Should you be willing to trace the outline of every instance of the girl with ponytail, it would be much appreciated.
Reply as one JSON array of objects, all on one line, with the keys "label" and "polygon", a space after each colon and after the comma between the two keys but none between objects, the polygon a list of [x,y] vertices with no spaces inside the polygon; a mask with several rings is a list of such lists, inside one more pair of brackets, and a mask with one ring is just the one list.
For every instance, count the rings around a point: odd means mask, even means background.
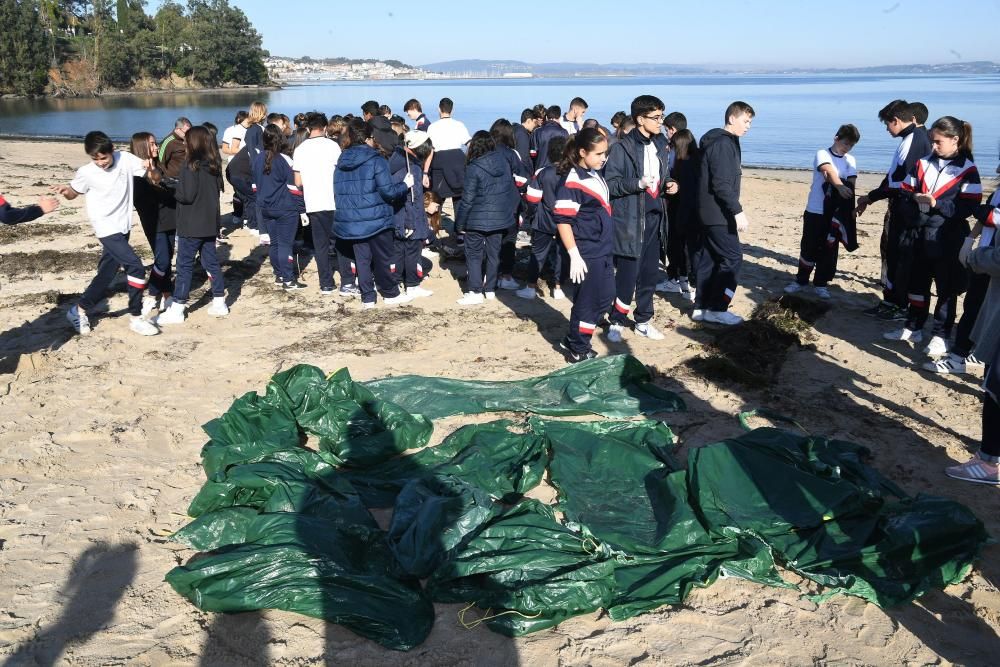
[{"label": "girl with ponytail", "polygon": [[608,185],[599,172],[607,159],[608,141],[596,128],[585,128],[569,139],[557,170],[563,177],[557,192],[552,219],[569,258],[569,278],[573,285],[570,296],[573,302],[568,335],[558,344],[571,364],[598,356],[591,346],[591,339],[599,319],[608,311],[615,297],[615,278],[612,260],[613,244],[613,226]]},{"label": "girl with ponytail", "polygon": [[932,358],[943,357],[948,351],[947,342],[954,324],[958,295],[967,290],[967,275],[958,258],[970,231],[968,220],[982,200],[982,188],[979,174],[972,158],[972,129],[969,123],[946,115],[934,122],[929,131],[932,153],[917,162],[901,185],[902,192],[909,204],[905,214],[906,226],[900,241],[900,258],[896,278],[896,289],[904,289],[910,306],[904,328],[884,333],[884,339],[920,343],[923,337],[922,330],[929,316],[929,303],[932,280],[936,287],[937,300],[933,315],[932,338],[923,351]]}]

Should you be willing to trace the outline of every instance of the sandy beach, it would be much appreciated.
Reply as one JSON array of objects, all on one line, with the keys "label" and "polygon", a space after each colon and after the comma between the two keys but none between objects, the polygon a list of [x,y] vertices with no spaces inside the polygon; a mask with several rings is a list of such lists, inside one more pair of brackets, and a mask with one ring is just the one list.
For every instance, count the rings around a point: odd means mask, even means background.
[{"label": "sandy beach", "polygon": [[[6,665],[608,665],[988,665],[1000,654],[1000,546],[990,545],[966,580],[901,607],[886,609],[843,595],[817,605],[794,592],[728,578],[693,592],[685,605],[661,609],[620,623],[596,612],[517,640],[503,637],[482,626],[467,631],[457,620],[461,605],[437,605],[433,632],[424,644],[407,653],[394,652],[323,621],[278,611],[225,615],[201,612],[163,583],[165,573],[194,554],[166,538],[188,521],[184,511],[204,480],[198,454],[206,439],[200,425],[224,412],[236,396],[263,388],[273,372],[307,362],[330,371],[346,366],[358,380],[408,373],[476,379],[520,379],[550,372],[566,364],[551,344],[563,335],[571,304],[546,298],[524,303],[508,292],[474,310],[457,307],[464,262],[437,264],[425,284],[435,295],[404,306],[361,312],[360,303],[320,296],[313,264],[302,278],[310,287],[293,295],[274,290],[265,254],[246,231],[236,231],[222,256],[232,315],[218,320],[205,314],[211,297],[197,278],[188,322],[150,338],[129,332],[123,281],[87,338],[74,335],[64,316],[93,276],[99,251],[80,198],[38,221],[0,230],[0,660]],[[656,370],[659,383],[683,396],[689,409],[667,420],[680,440],[678,453],[740,433],[737,412],[763,406],[792,417],[808,431],[856,442],[874,451],[874,467],[909,492],[945,496],[970,506],[994,536],[1000,536],[999,489],[955,481],[943,475],[943,467],[966,460],[980,440],[979,376],[932,376],[918,369],[923,351],[881,339],[888,325],[860,314],[878,294],[878,243],[884,204],[872,207],[859,222],[861,249],[841,255],[831,306],[788,351],[774,376],[752,386],[705,371],[717,331],[694,323],[679,295],[657,295],[654,323],[667,337],[655,343],[627,332],[621,345],[594,337],[599,353],[631,353]],[[794,271],[810,173],[747,169],[743,178],[743,198],[752,228],[744,238],[744,270],[732,310],[748,318],[757,305],[779,296]],[[65,183],[87,158],[79,143],[4,141],[0,144],[0,192],[16,207],[32,203],[53,184]],[[146,259],[152,256],[136,223],[132,243]],[[464,422],[454,417],[438,425],[437,438]],[[864,174],[859,188],[875,187],[879,176]]]}]

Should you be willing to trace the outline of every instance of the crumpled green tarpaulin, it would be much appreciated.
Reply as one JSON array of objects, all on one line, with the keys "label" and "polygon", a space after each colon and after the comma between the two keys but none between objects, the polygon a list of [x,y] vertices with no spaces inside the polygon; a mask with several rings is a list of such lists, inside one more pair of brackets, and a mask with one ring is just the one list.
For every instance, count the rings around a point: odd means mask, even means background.
[{"label": "crumpled green tarpaulin", "polygon": [[[297,366],[275,376],[262,396],[247,394],[204,428],[211,438],[201,453],[208,479],[188,510],[196,519],[174,538],[204,553],[167,574],[167,582],[198,607],[212,612],[275,608],[326,618],[393,649],[406,650],[424,641],[435,618],[431,601],[475,604],[477,620],[506,635],[522,635],[604,607],[615,620],[683,600],[692,587],[708,585],[723,573],[786,588],[775,564],[792,570],[835,592],[851,593],[881,605],[895,604],[961,579],[988,536],[980,522],[960,504],[939,498],[909,497],[863,462],[865,449],[847,442],[800,436],[777,429],[761,429],[691,451],[685,466],[673,460],[671,430],[657,421],[572,421],[533,418],[525,425],[503,420],[461,427],[436,446],[400,455],[429,441],[432,416],[480,410],[512,410],[551,415],[594,414],[629,416],[683,405],[650,385],[644,366],[629,356],[585,362],[541,378],[511,383],[486,383],[406,377],[359,385],[343,370],[328,377],[312,366]],[[522,496],[539,484],[546,470],[558,492],[559,518],[552,508]],[[368,508],[394,506],[388,530],[380,528]]]},{"label": "crumpled green tarpaulin", "polygon": [[574,364],[544,376],[518,381],[475,381],[415,376],[398,376],[364,383],[371,392],[392,401],[413,413],[432,419],[455,415],[502,411],[521,411],[550,416],[566,416],[594,414],[615,418],[684,410],[684,403],[676,394],[654,385],[647,368],[638,360],[628,354],[596,358],[584,364]]}]

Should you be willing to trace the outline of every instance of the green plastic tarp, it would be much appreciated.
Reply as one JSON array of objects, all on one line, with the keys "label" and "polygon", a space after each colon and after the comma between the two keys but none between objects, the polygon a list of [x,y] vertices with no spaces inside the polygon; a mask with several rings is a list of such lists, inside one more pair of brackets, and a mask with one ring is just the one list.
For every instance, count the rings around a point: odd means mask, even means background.
[{"label": "green plastic tarp", "polygon": [[515,502],[518,497],[538,485],[544,474],[548,456],[547,441],[543,436],[532,432],[518,433],[512,430],[512,422],[508,420],[497,420],[483,424],[463,426],[449,435],[438,445],[392,459],[376,467],[360,470],[344,470],[341,474],[352,484],[369,508],[392,507],[400,490],[410,481],[429,475],[449,475],[461,478],[467,483],[484,491],[494,498],[509,503]]},{"label": "green plastic tarp", "polygon": [[677,395],[653,384],[649,371],[638,359],[629,355],[613,355],[571,365],[547,375],[520,381],[475,381],[415,376],[397,376],[369,382],[364,385],[375,394],[392,401],[413,413],[432,419],[461,414],[475,414],[500,411],[518,411],[550,416],[570,416],[592,414],[615,418],[684,410],[684,403]]}]

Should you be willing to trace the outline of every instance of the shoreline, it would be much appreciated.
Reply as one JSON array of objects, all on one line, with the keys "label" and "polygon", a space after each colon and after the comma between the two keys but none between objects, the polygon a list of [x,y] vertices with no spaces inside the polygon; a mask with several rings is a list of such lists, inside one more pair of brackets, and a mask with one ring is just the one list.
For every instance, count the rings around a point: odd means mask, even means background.
[{"label": "shoreline", "polygon": [[245,92],[253,91],[270,92],[280,90],[285,87],[277,82],[266,85],[240,85],[198,88],[161,88],[126,90],[111,90],[77,95],[55,94],[47,94],[30,96],[9,94],[0,96],[0,101],[5,100],[63,100],[114,97],[123,97],[148,94],[155,95],[178,94],[208,93]]}]

